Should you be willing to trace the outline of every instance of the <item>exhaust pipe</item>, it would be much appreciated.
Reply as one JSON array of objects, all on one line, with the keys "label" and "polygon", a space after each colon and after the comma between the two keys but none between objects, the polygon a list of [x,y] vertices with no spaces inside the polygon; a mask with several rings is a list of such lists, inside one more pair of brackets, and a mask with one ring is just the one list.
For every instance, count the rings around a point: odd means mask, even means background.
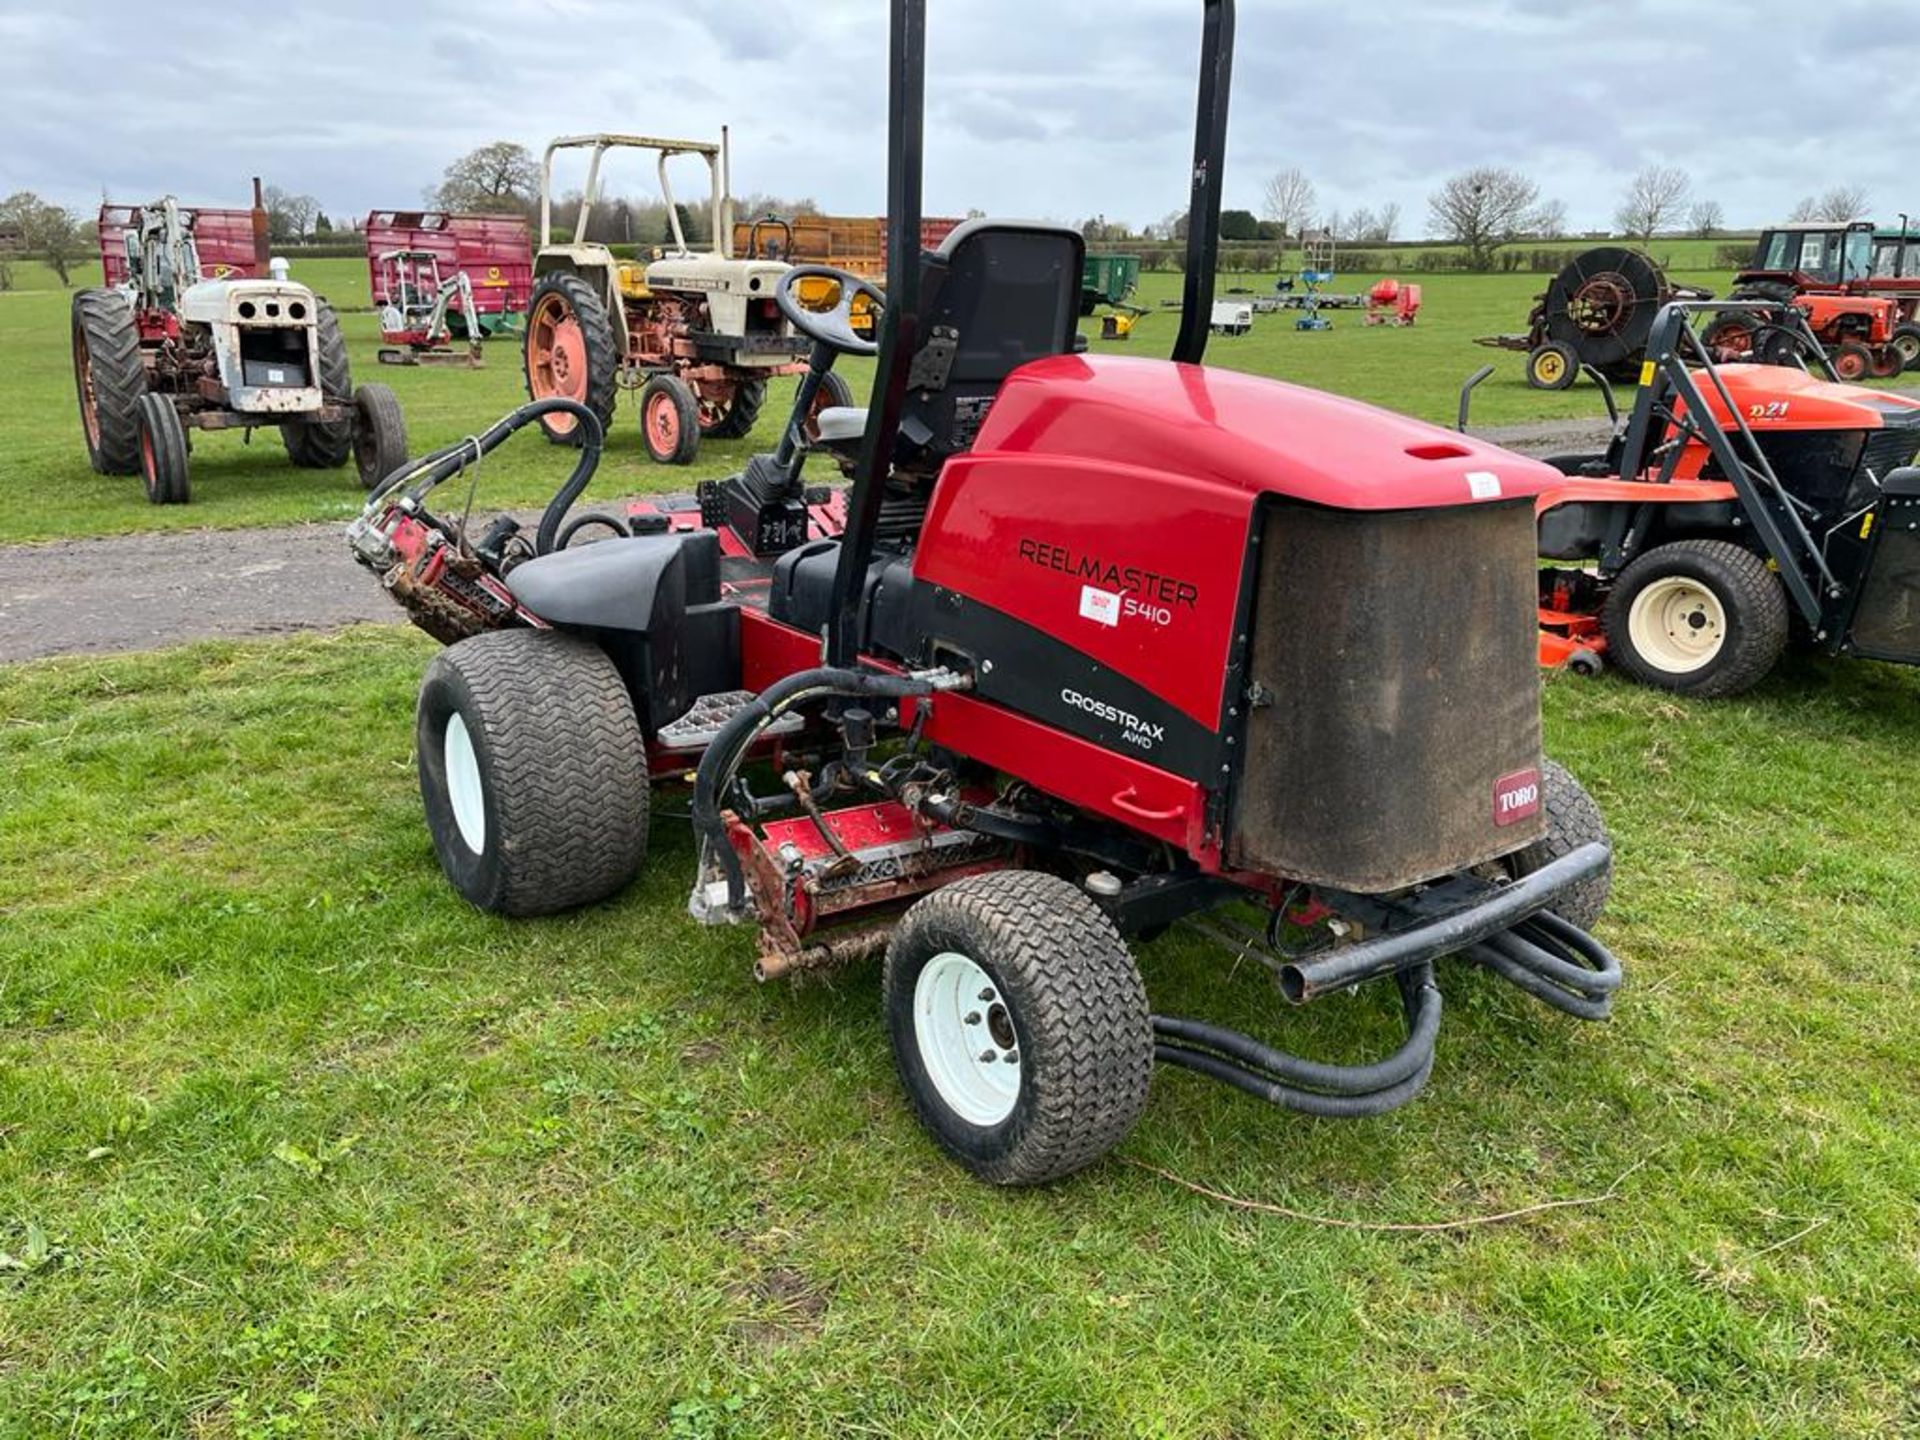
[{"label": "exhaust pipe", "polygon": [[271,246],[269,220],[265,206],[261,179],[257,175],[253,179],[253,206],[251,215],[256,273],[264,278],[269,272]]}]

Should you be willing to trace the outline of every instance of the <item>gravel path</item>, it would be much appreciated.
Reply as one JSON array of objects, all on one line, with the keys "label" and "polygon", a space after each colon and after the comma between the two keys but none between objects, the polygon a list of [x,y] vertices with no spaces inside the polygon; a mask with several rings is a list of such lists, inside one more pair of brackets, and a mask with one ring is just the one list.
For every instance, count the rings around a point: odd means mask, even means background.
[{"label": "gravel path", "polygon": [[[162,533],[0,547],[0,663],[56,655],[141,650],[204,638],[239,638],[401,620],[401,612],[348,553],[341,523],[251,529]],[[1589,421],[1562,421],[1489,429],[1480,434],[1524,453],[1543,454],[1601,447],[1608,429]]]}]

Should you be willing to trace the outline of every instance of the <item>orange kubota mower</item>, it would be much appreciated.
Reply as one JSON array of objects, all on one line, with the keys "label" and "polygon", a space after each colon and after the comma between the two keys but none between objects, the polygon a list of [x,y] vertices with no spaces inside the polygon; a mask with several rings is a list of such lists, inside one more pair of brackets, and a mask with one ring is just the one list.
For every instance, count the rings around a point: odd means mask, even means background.
[{"label": "orange kubota mower", "polygon": [[[1636,681],[1705,698],[1735,694],[1761,681],[1793,638],[1825,653],[1920,664],[1920,415],[1920,399],[1840,383],[1818,340],[1797,310],[1749,301],[1669,304],[1655,322],[1632,411],[1623,423],[1608,392],[1616,433],[1605,453],[1552,458],[1567,479],[1536,498],[1540,556],[1555,563],[1540,570],[1541,662],[1593,674],[1608,659]],[[1779,351],[1783,364],[1720,364],[1702,334],[1736,314],[1795,342]]]}]

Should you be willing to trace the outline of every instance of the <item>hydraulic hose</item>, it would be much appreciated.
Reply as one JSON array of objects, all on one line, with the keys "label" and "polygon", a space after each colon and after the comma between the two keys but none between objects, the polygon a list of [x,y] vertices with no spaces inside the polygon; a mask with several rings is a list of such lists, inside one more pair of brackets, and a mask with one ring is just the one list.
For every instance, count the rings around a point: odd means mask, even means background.
[{"label": "hydraulic hose", "polygon": [[549,397],[526,404],[508,413],[479,435],[468,437],[433,452],[384,478],[368,498],[368,509],[400,489],[417,502],[437,486],[498,447],[520,429],[548,414],[572,415],[582,430],[579,455],[571,475],[546,506],[536,534],[535,554],[545,555],[553,550],[562,520],[590,481],[600,461],[605,435],[599,418],[579,402],[559,397]]},{"label": "hydraulic hose", "polygon": [[1372,1064],[1350,1066],[1328,1065],[1276,1050],[1238,1032],[1183,1017],[1153,1016],[1156,1060],[1207,1075],[1281,1107],[1326,1118],[1355,1118],[1381,1115],[1410,1101],[1426,1086],[1434,1061],[1443,1004],[1428,963],[1397,975],[1409,1034],[1397,1052]]},{"label": "hydraulic hose", "polygon": [[1583,930],[1550,911],[1538,913],[1523,925],[1470,947],[1464,954],[1545,1004],[1581,1019],[1597,1021],[1609,1018],[1612,997],[1625,978],[1619,962],[1603,944]]},{"label": "hydraulic hose", "polygon": [[702,844],[701,875],[705,876],[709,862],[720,866],[728,884],[728,909],[737,913],[745,904],[745,875],[728,839],[719,801],[759,732],[796,704],[830,696],[901,698],[930,695],[938,688],[931,679],[824,666],[784,677],[731,715],[705,750],[696,771],[690,816]]}]

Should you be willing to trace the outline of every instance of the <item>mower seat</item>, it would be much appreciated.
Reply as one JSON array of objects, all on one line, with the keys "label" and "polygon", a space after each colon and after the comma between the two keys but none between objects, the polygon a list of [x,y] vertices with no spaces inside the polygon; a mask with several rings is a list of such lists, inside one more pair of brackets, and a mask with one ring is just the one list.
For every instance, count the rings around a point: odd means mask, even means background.
[{"label": "mower seat", "polygon": [[718,537],[710,531],[684,534],[618,538],[562,550],[524,562],[507,573],[506,587],[529,611],[552,624],[588,629],[645,633],[660,620],[662,608],[673,614],[688,604],[715,603],[719,598]]}]

